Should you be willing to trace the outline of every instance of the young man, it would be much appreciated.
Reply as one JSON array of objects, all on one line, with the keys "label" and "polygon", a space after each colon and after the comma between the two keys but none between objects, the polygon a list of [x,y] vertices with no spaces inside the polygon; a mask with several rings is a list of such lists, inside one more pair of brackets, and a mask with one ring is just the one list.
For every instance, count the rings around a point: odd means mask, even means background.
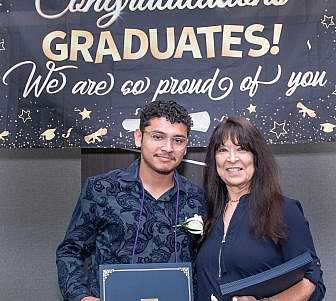
[{"label": "young man", "polygon": [[[127,170],[116,170],[90,178],[83,189],[77,204],[64,240],[57,249],[57,264],[60,289],[65,300],[74,301],[99,301],[99,277],[98,272],[100,264],[109,263],[113,264],[171,262],[186,262],[192,260],[192,234],[178,227],[185,219],[204,212],[204,200],[203,193],[199,188],[177,173],[175,169],[180,164],[187,149],[187,139],[192,123],[191,119],[186,110],[175,102],[157,102],[148,104],[141,113],[140,126],[134,133],[136,146],[141,148],[141,160],[133,162]],[[89,256],[91,259],[86,269],[84,263]]]}]

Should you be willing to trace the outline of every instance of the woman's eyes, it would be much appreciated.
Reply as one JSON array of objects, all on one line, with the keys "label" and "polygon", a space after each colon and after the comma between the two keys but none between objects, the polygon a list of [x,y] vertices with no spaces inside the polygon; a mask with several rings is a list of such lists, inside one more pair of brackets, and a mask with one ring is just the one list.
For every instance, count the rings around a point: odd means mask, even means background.
[{"label": "woman's eyes", "polygon": [[[220,153],[224,152],[228,152],[229,151],[228,149],[224,147],[221,147],[216,151]],[[241,147],[237,147],[239,148],[235,149],[235,151],[242,152],[247,152],[247,150]]]}]

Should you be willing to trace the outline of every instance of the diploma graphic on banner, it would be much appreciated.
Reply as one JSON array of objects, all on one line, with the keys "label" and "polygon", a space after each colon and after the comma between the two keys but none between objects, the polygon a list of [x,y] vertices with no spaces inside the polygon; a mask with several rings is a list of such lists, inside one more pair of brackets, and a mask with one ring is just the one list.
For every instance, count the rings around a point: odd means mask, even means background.
[{"label": "diploma graphic on banner", "polygon": [[[193,123],[193,125],[190,130],[202,132],[207,132],[209,128],[211,123],[209,114],[206,110],[201,112],[193,113],[189,114],[192,119]],[[126,130],[130,132],[135,131],[135,129],[139,128],[140,119],[124,119],[122,123],[122,127]]]}]

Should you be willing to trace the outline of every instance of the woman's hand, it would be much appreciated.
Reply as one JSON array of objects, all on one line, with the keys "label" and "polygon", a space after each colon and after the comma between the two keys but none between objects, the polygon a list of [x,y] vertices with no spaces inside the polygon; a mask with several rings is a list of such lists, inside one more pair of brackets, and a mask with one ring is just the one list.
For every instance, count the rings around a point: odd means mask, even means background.
[{"label": "woman's hand", "polygon": [[[251,296],[243,296],[239,297],[234,297],[233,296],[232,301],[256,301],[257,299],[255,297]],[[213,295],[211,295],[211,301],[218,301],[218,299]]]}]

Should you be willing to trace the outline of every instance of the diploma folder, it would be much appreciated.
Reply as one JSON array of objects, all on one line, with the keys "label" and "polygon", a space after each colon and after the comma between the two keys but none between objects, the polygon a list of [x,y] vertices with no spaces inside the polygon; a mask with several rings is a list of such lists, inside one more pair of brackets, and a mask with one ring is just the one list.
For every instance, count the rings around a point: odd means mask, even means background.
[{"label": "diploma folder", "polygon": [[192,271],[190,263],[153,263],[149,264],[126,264],[118,265],[108,264],[100,265],[99,271],[100,275],[100,295],[101,301],[173,301],[193,301],[192,280]]},{"label": "diploma folder", "polygon": [[309,251],[302,254],[275,267],[260,273],[232,282],[220,285],[220,289],[223,296],[231,298],[235,296],[253,296],[257,298],[265,298],[270,297],[285,290],[303,279],[306,270],[313,259]]}]

